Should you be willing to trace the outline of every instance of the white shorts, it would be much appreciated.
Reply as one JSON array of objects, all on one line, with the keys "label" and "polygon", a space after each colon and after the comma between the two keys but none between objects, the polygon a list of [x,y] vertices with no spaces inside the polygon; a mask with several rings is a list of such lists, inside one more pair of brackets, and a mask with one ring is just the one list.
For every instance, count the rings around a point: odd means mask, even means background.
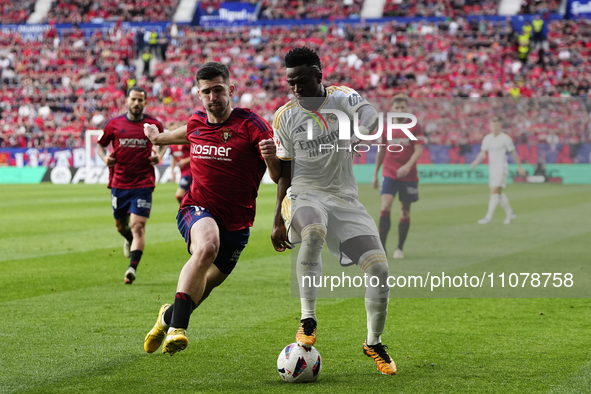
[{"label": "white shorts", "polygon": [[493,172],[489,172],[488,177],[488,186],[491,187],[501,187],[504,189],[507,185],[507,172],[509,171],[495,171]]},{"label": "white shorts", "polygon": [[[342,265],[348,265],[353,262],[341,253],[340,248],[341,243],[355,237],[366,235],[379,237],[379,233],[374,220],[367,212],[364,206],[356,199],[349,197],[338,197],[332,194],[315,191],[310,191],[295,195],[290,193],[289,204],[284,200],[282,207],[282,215],[285,221],[288,210],[292,217],[297,214],[297,210],[303,207],[311,207],[319,211],[321,215],[319,222],[327,228],[327,235],[326,242],[331,253],[340,260]],[[288,232],[290,242],[295,243],[301,242],[300,235],[290,226]]]},{"label": "white shorts", "polygon": [[491,168],[489,168],[489,187],[498,187],[505,188],[507,179],[508,171],[507,167],[504,168],[500,170],[494,170]]}]

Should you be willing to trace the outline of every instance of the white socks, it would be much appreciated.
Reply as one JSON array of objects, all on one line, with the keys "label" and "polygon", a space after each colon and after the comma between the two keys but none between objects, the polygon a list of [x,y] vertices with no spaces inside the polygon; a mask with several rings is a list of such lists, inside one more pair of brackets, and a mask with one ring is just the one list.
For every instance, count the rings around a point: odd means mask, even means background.
[{"label": "white socks", "polygon": [[[390,290],[387,283],[389,272],[387,258],[382,248],[365,252],[360,258],[358,264],[363,273],[368,276],[368,284],[374,283],[376,287],[368,285],[365,295],[365,305],[367,316],[367,327],[368,331],[367,340],[368,345],[374,345],[381,342],[381,335],[384,331],[388,312],[389,294]],[[315,309],[318,287],[313,286],[315,277],[316,283],[320,283],[322,271],[321,253],[326,237],[326,227],[320,224],[313,224],[305,227],[301,232],[302,244],[298,255],[296,268],[298,279],[301,301],[301,319],[312,318],[316,319]],[[370,281],[370,277],[375,277],[379,280]],[[311,278],[303,281],[303,277]]]},{"label": "white socks", "polygon": [[513,212],[509,203],[509,201],[507,197],[504,193],[501,193],[500,198],[500,203],[504,210],[505,210],[507,217],[510,217],[513,213]]},{"label": "white socks", "polygon": [[[302,229],[301,234],[302,243],[298,254],[296,270],[298,279],[301,301],[301,319],[312,318],[316,320],[315,307],[318,289],[314,284],[321,283],[322,266],[321,253],[326,237],[326,227],[321,224],[314,224],[306,226]],[[307,276],[306,280],[302,279]]]},{"label": "white socks", "polygon": [[367,340],[367,345],[374,345],[381,342],[381,335],[384,331],[388,311],[389,293],[390,290],[387,283],[388,274],[389,274],[387,258],[383,250],[377,249],[368,251],[361,256],[359,262],[359,266],[363,272],[368,276],[368,283],[372,284],[371,277],[378,277],[379,283],[374,280],[373,283],[378,285],[374,287],[370,285],[366,288],[365,305],[367,316],[367,327],[368,331]]},{"label": "white socks", "polygon": [[490,195],[488,210],[487,215],[486,213],[485,219],[492,220],[495,210],[498,204],[500,199],[500,195],[495,193]]}]

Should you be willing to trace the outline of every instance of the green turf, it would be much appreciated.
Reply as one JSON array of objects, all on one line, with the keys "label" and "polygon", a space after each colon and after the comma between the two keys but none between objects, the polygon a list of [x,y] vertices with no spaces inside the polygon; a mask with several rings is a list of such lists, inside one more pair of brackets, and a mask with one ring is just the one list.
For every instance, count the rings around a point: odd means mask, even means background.
[{"label": "green turf", "polygon": [[[0,393],[127,393],[270,392],[465,393],[583,393],[591,391],[591,362],[589,342],[591,331],[591,300],[584,298],[406,298],[392,299],[384,341],[398,364],[399,374],[394,377],[382,376],[361,350],[366,325],[362,299],[332,298],[318,300],[319,329],[317,347],[324,359],[324,369],[317,383],[306,385],[286,385],[280,379],[274,367],[279,351],[292,341],[298,324],[299,300],[291,297],[290,255],[274,253],[269,241],[275,188],[266,185],[261,188],[257,217],[250,241],[234,273],[191,317],[188,349],[172,357],[158,353],[149,355],[143,352],[143,337],[152,326],[161,303],[172,301],[180,269],[188,257],[175,223],[177,206],[173,185],[159,185],[155,190],[152,215],[147,226],[147,244],[135,284],[123,286],[123,274],[128,263],[121,253],[122,239],[116,232],[110,212],[109,192],[104,186],[43,184],[39,185],[2,185],[0,195]],[[589,264],[591,186],[537,185],[511,185],[507,193],[519,218],[509,226],[503,226],[500,206],[492,224],[483,227],[474,223],[486,213],[487,186],[421,185],[419,202],[413,205],[411,229],[403,261],[391,261],[391,271],[401,274],[419,268],[449,267],[457,273],[469,270],[506,269],[517,264],[530,269],[555,266],[557,271],[567,263]],[[377,192],[364,185],[360,194],[370,213],[377,217],[379,208]],[[397,230],[395,219],[388,249],[394,249]]]}]

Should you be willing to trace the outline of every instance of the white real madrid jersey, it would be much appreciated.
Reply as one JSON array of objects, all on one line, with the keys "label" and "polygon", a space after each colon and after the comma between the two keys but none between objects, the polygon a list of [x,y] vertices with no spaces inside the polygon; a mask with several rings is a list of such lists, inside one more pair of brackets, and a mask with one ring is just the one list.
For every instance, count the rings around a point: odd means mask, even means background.
[{"label": "white real madrid jersey", "polygon": [[515,148],[512,139],[506,134],[501,132],[496,137],[491,133],[485,136],[482,142],[481,150],[488,152],[489,166],[489,171],[500,170],[507,167],[507,152],[512,152]]},{"label": "white real madrid jersey", "polygon": [[[276,111],[273,123],[274,139],[277,146],[277,156],[282,160],[292,160],[292,191],[296,194],[309,190],[314,190],[334,194],[340,196],[349,196],[357,198],[358,194],[356,181],[353,174],[352,161],[353,154],[350,150],[348,140],[339,140],[339,123],[336,115],[329,113],[323,113],[322,110],[336,109],[343,112],[353,121],[355,112],[361,107],[370,104],[354,90],[346,87],[329,86],[326,90],[326,97],[320,108],[314,111],[303,108],[297,99],[293,99]],[[312,139],[309,138],[308,127],[312,127]],[[354,132],[351,127],[350,133]]]}]

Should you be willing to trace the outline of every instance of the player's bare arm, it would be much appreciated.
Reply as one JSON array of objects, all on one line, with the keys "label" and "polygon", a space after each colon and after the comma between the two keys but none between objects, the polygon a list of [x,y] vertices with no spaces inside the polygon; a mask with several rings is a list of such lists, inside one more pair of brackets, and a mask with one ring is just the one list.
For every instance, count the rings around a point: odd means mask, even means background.
[{"label": "player's bare arm", "polygon": [[413,144],[413,153],[407,163],[406,163],[398,169],[397,174],[398,177],[401,178],[405,177],[410,171],[417,162],[419,159],[423,151],[423,149],[422,145],[415,144],[414,146]]},{"label": "player's bare arm", "polygon": [[159,146],[158,149],[157,155],[153,156],[150,157],[151,164],[156,165],[161,162],[168,148],[166,145],[161,145],[163,146]]},{"label": "player's bare arm", "polygon": [[186,157],[178,161],[177,165],[178,165],[180,169],[184,168],[187,164],[188,166],[190,162],[190,157]]},{"label": "player's bare arm", "polygon": [[[174,169],[176,164],[177,165],[178,165],[177,160],[174,155],[171,155],[171,165],[170,165],[172,170],[171,173],[171,180],[174,184],[176,182],[176,178]],[[180,164],[179,167],[180,169]]]},{"label": "player's bare arm", "polygon": [[384,149],[380,149],[377,154],[376,159],[374,175],[373,180],[373,186],[376,190],[379,186],[379,172],[380,168],[383,164],[386,152],[386,150]]},{"label": "player's bare arm", "polygon": [[291,161],[284,161],[280,160],[281,171],[281,175],[278,180],[277,195],[277,199],[272,233],[271,237],[272,243],[276,251],[281,252],[285,251],[287,249],[291,249],[291,245],[288,239],[287,232],[281,213],[281,208],[284,197],[285,198],[287,190],[291,184]]},{"label": "player's bare arm", "polygon": [[170,132],[166,133],[160,133],[156,125],[144,123],[144,133],[149,140],[155,145],[159,146],[168,145],[172,145],[179,144],[177,145],[190,144],[186,137],[187,125],[178,128]]},{"label": "player's bare arm", "polygon": [[281,164],[279,159],[276,153],[276,147],[275,142],[271,139],[265,139],[267,140],[262,140],[259,144],[260,151],[269,171],[269,174],[272,180],[277,184],[281,175]]},{"label": "player's bare arm", "polygon": [[474,169],[475,169],[475,167],[485,159],[486,153],[486,152],[481,150],[480,152],[471,164],[471,168]]},{"label": "player's bare arm", "polygon": [[108,167],[113,167],[116,163],[116,159],[110,156],[112,155],[108,154],[107,154],[106,150],[102,145],[98,144],[97,147],[97,154],[103,161]]},{"label": "player's bare arm", "polygon": [[514,151],[511,151],[511,155],[514,161],[518,166],[518,172],[520,176],[526,176],[526,173],[522,166],[520,159],[515,149]]}]

